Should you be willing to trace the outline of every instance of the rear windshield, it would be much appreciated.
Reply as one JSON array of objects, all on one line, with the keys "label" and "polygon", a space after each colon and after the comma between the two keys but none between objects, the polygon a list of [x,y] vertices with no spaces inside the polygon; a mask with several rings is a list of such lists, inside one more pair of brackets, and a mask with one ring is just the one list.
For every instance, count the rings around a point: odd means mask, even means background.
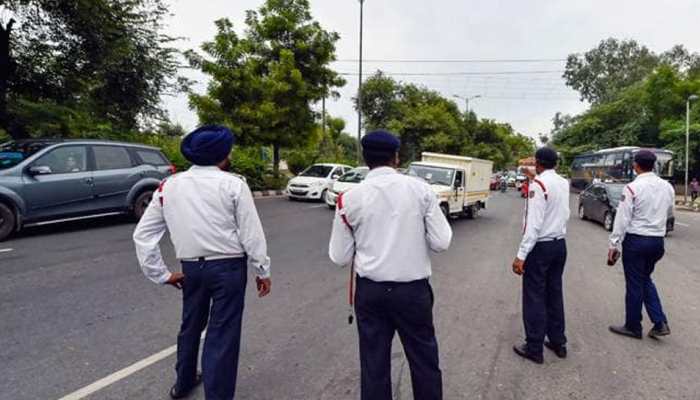
[{"label": "rear windshield", "polygon": [[39,142],[8,142],[0,145],[0,169],[6,169],[11,168],[17,165],[40,150],[52,144],[53,143]]}]

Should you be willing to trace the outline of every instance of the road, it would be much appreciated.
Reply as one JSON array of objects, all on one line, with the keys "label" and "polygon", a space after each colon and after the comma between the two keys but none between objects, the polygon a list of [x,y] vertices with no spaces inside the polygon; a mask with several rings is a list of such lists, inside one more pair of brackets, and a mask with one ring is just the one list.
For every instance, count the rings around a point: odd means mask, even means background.
[{"label": "road", "polygon": [[[521,200],[513,193],[495,193],[488,209],[476,220],[453,220],[454,240],[450,250],[434,257],[435,316],[444,377],[445,399],[692,399],[700,399],[700,241],[700,214],[678,213],[678,228],[667,241],[667,254],[658,267],[656,277],[673,334],[662,341],[625,339],[606,332],[608,324],[623,322],[624,281],[621,269],[605,267],[607,233],[598,225],[571,217],[568,240],[569,257],[564,278],[570,357],[562,361],[545,352],[545,365],[539,366],[515,357],[510,346],[523,340],[519,279],[509,269],[520,238]],[[145,279],[137,267],[130,235],[134,224],[117,218],[29,230],[0,246],[0,400],[58,399],[171,347],[175,343],[181,312],[180,293],[173,288],[156,286]],[[332,214],[324,205],[265,198],[257,202],[267,234],[273,266],[273,293],[259,300],[249,284],[237,397],[241,399],[359,399],[359,370],[356,327],[346,325],[346,296],[347,270],[332,266],[326,255]],[[163,359],[133,373],[116,376],[114,382],[84,398],[91,399],[165,399],[174,377],[174,356],[166,351]],[[411,399],[409,371],[397,340],[393,360],[395,399]],[[169,243],[163,247],[171,266],[176,266]],[[204,399],[201,387],[191,398]]]}]

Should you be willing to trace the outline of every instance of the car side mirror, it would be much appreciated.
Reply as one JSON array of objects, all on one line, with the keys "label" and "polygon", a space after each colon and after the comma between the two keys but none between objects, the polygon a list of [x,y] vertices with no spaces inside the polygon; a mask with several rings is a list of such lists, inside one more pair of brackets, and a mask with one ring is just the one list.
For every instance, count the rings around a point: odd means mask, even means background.
[{"label": "car side mirror", "polygon": [[336,179],[340,178],[341,175],[339,174],[333,174],[331,177],[332,180],[338,180]]},{"label": "car side mirror", "polygon": [[609,198],[607,194],[602,194],[601,196],[601,200],[606,203],[609,202]]},{"label": "car side mirror", "polygon": [[27,172],[30,176],[47,175],[52,174],[52,169],[48,166],[36,165],[38,166],[32,166],[28,168]]}]

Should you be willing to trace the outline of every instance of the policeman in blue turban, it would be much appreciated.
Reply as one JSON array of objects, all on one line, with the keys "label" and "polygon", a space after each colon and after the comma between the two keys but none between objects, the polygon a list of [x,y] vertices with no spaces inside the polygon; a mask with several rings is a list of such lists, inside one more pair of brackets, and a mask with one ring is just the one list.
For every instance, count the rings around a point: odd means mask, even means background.
[{"label": "policeman in blue turban", "polygon": [[[229,156],[235,140],[233,133],[223,126],[209,125],[195,130],[183,139],[181,147],[182,154],[195,165],[186,171],[172,176],[162,183],[135,230],[133,237],[139,262],[144,274],[155,283],[171,285],[183,291],[182,322],[177,344],[176,382],[169,394],[174,399],[184,398],[203,380],[206,399],[230,400],[234,397],[237,373],[245,289],[247,284],[247,266],[254,270],[259,298],[265,296],[271,291],[270,264],[263,229],[249,188],[243,180],[228,172],[230,167]],[[161,255],[159,243],[167,229],[170,233],[170,237],[183,272],[170,272]],[[209,323],[202,355],[202,374],[197,374],[197,361],[201,335]]]},{"label": "policeman in blue turban", "polygon": [[350,265],[354,270],[350,284],[351,295],[356,272],[357,289],[354,295],[354,308],[357,318],[361,366],[361,400],[392,400],[391,368],[391,348],[393,337],[398,333],[404,348],[411,374],[413,394],[416,399],[442,400],[442,376],[439,364],[438,344],[433,323],[433,295],[429,280],[431,272],[430,253],[447,250],[453,233],[439,206],[437,197],[425,181],[396,172],[400,140],[386,130],[368,133],[362,140],[363,157],[370,170],[363,182],[338,197],[336,212],[329,248],[329,257],[337,265]]}]

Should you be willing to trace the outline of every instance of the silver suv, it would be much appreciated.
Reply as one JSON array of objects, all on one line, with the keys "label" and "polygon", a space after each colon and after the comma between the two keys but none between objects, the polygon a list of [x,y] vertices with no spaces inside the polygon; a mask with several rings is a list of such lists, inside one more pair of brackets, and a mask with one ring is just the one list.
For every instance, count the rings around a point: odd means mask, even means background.
[{"label": "silver suv", "polygon": [[128,213],[140,218],[162,179],[174,173],[175,169],[159,149],[143,145],[103,141],[81,140],[28,140],[8,142],[0,145],[0,241],[23,227],[86,218]]}]

